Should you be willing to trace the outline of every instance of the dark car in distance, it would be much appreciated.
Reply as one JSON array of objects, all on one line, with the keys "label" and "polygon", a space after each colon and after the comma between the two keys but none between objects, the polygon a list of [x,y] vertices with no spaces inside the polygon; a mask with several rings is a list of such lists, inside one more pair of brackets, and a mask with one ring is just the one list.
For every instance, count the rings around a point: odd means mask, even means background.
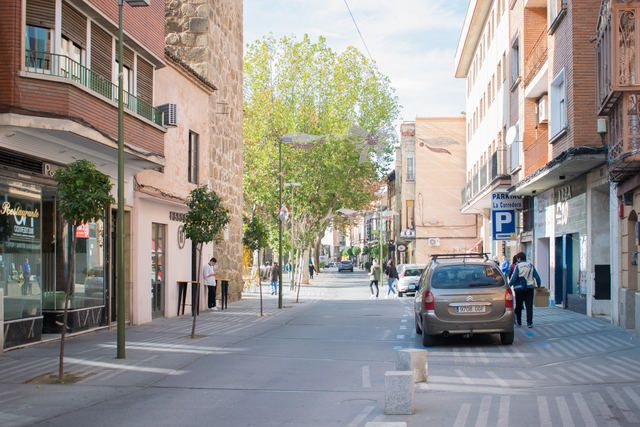
[{"label": "dark car in distance", "polygon": [[353,272],[354,270],[353,262],[350,260],[342,260],[338,265],[338,272],[347,271]]}]

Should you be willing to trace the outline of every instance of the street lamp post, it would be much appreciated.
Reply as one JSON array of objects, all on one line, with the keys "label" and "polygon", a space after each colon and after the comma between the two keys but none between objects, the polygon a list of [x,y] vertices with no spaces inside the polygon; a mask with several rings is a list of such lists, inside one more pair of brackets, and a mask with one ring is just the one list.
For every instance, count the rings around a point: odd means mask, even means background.
[{"label": "street lamp post", "polygon": [[124,278],[125,274],[124,253],[124,210],[125,206],[124,195],[124,165],[125,161],[124,152],[124,112],[123,65],[123,8],[124,2],[133,7],[140,7],[149,6],[149,0],[118,0],[118,166],[117,229],[116,261],[117,297],[117,359],[123,359],[126,357],[125,346],[125,289]]}]

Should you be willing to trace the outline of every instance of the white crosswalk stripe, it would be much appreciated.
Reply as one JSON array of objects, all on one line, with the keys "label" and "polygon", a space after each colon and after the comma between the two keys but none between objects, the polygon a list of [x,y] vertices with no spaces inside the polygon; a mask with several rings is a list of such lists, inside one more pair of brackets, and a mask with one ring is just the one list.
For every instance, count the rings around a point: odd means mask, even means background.
[{"label": "white crosswalk stripe", "polygon": [[614,402],[616,406],[622,413],[625,418],[629,423],[636,424],[640,422],[637,415],[633,412],[632,412],[627,404],[620,394],[612,387],[608,387],[605,389]]},{"label": "white crosswalk stripe", "polygon": [[552,426],[551,416],[548,404],[546,397],[542,396],[537,396],[537,405],[539,414],[540,426],[543,427],[548,427]]},{"label": "white crosswalk stripe", "polygon": [[486,427],[488,424],[490,408],[491,408],[492,399],[491,395],[482,397],[475,427]]},{"label": "white crosswalk stripe", "polygon": [[564,396],[556,396],[556,402],[562,423],[563,427],[575,427],[568,404]]},{"label": "white crosswalk stripe", "polygon": [[581,393],[574,392],[573,395],[575,401],[578,407],[581,416],[584,423],[583,425],[587,427],[598,427],[598,426],[594,418],[589,406],[585,400]]},{"label": "white crosswalk stripe", "polygon": [[467,420],[468,420],[471,408],[471,404],[467,403],[465,403],[461,405],[453,425],[453,427],[462,427],[466,426]]}]

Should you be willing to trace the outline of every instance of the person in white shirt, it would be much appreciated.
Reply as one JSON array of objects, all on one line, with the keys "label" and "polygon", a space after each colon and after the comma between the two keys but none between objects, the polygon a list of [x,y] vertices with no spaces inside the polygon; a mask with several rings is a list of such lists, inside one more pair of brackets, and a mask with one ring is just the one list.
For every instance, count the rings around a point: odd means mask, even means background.
[{"label": "person in white shirt", "polygon": [[208,308],[212,309],[216,307],[216,283],[214,267],[217,262],[216,258],[211,258],[209,262],[203,267],[203,284],[207,287],[208,295]]}]

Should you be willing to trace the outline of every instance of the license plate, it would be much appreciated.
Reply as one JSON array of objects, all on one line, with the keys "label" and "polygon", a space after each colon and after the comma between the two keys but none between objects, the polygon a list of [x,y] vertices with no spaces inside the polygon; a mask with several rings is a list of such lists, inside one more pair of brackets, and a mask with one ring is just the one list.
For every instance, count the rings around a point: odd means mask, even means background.
[{"label": "license plate", "polygon": [[408,288],[410,290],[415,290],[416,288],[416,286],[414,285],[409,285]]},{"label": "license plate", "polygon": [[456,308],[456,312],[459,313],[482,313],[486,312],[486,306],[482,305],[471,305],[469,306],[457,306]]}]

